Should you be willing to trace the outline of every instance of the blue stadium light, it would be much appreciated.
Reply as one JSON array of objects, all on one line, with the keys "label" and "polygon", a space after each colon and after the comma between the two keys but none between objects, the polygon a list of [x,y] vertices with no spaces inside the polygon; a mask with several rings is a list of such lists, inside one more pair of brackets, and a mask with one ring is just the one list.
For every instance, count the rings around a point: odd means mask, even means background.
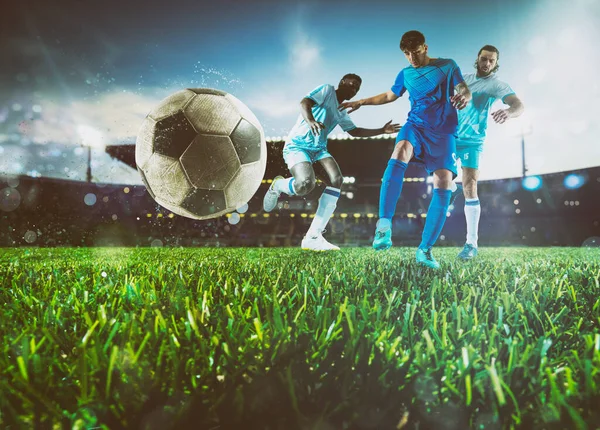
[{"label": "blue stadium light", "polygon": [[535,191],[541,188],[543,182],[540,176],[528,176],[523,179],[522,184],[523,188],[529,191]]},{"label": "blue stadium light", "polygon": [[568,189],[577,189],[584,185],[585,181],[585,179],[582,175],[576,174],[570,174],[565,177],[564,182],[564,186]]}]

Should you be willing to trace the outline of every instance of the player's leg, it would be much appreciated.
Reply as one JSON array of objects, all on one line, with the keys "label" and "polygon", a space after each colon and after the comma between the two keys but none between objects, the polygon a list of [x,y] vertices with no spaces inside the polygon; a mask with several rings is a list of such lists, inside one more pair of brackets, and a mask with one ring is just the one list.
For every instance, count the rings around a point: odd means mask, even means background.
[{"label": "player's leg", "polygon": [[392,220],[402,189],[405,174],[408,164],[414,152],[413,146],[409,140],[399,140],[396,145],[383,175],[380,192],[379,211],[379,219],[377,223],[373,246],[377,250],[384,250],[389,249],[392,245],[391,238],[392,234],[391,230]]},{"label": "player's leg", "polygon": [[331,244],[323,238],[322,233],[335,210],[340,194],[341,185],[343,181],[343,177],[339,166],[332,156],[328,152],[324,151],[318,157],[318,162],[322,165],[328,176],[330,185],[326,187],[319,199],[318,207],[315,216],[307,233],[302,243],[302,248],[324,251],[331,250],[339,250],[339,247]]},{"label": "player's leg", "polygon": [[312,168],[312,160],[309,151],[291,145],[284,147],[283,156],[293,176],[285,178],[278,176],[274,179],[263,199],[263,208],[265,212],[270,212],[276,207],[280,194],[283,193],[289,195],[304,195],[311,191],[315,184],[314,172]]},{"label": "player's leg", "polygon": [[433,193],[428,211],[420,245],[417,251],[416,258],[418,263],[434,269],[439,268],[439,264],[432,256],[431,249],[436,242],[444,226],[451,197],[451,184],[457,173],[456,143],[453,135],[439,135],[431,132],[423,143],[424,159],[426,170],[433,173]]},{"label": "player's leg", "polygon": [[431,249],[436,242],[443,228],[447,215],[448,208],[450,200],[452,177],[452,172],[446,169],[438,169],[433,174],[434,186],[432,198],[428,210],[421,243],[417,252],[417,262],[432,268],[439,268],[439,263],[437,263],[431,254]]},{"label": "player's leg", "polygon": [[[464,164],[469,162],[469,146],[464,144],[460,141],[456,139],[456,146],[457,162],[459,159],[462,167]],[[463,195],[464,191],[463,190],[464,183],[457,183],[453,180],[451,191],[451,196],[450,205],[453,205],[456,199],[459,195]]]},{"label": "player's leg", "polygon": [[[464,260],[469,260],[477,256],[478,240],[478,228],[481,210],[480,204],[477,192],[477,183],[479,175],[479,171],[477,167],[472,167],[462,166],[463,178],[463,187],[465,198],[465,205],[464,210],[467,228],[467,235],[465,245],[463,249],[457,256]],[[474,166],[477,164],[470,164],[470,166]]]}]

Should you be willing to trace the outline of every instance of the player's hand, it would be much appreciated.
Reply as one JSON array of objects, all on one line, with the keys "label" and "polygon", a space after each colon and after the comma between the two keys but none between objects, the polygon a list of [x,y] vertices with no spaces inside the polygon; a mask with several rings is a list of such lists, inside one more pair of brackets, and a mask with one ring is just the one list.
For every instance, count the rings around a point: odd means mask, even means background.
[{"label": "player's hand", "polygon": [[390,134],[395,133],[399,131],[401,127],[400,125],[396,123],[392,124],[392,120],[389,120],[383,127],[383,132],[387,134]]},{"label": "player's hand", "polygon": [[312,133],[314,134],[312,135],[318,136],[325,127],[323,123],[317,121],[311,121],[309,125]]},{"label": "player's hand", "polygon": [[451,97],[451,102],[454,107],[459,110],[461,110],[466,107],[466,106],[468,102],[465,96],[461,94],[455,94],[455,95]]},{"label": "player's hand", "polygon": [[341,111],[350,108],[347,113],[351,113],[357,110],[362,106],[364,102],[362,100],[358,100],[356,101],[352,101],[342,102],[339,107],[340,112]]},{"label": "player's hand", "polygon": [[502,124],[507,120],[509,119],[509,115],[507,110],[503,109],[492,113],[491,115],[496,123],[501,124]]}]

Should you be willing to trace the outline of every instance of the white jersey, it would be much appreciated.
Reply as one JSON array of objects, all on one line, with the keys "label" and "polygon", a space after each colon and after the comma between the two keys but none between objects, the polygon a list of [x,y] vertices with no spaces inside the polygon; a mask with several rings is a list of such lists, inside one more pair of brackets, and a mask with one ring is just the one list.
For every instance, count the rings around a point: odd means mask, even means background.
[{"label": "white jersey", "polygon": [[464,74],[464,80],[468,86],[472,94],[472,99],[464,109],[458,111],[458,117],[457,142],[468,144],[479,145],[485,141],[489,111],[493,103],[498,99],[503,100],[510,95],[515,94],[511,87],[506,83],[498,79],[494,72],[486,77],[478,78],[474,72],[473,74]]},{"label": "white jersey", "polygon": [[305,148],[312,149],[327,148],[327,137],[333,130],[338,125],[347,132],[357,127],[350,118],[346,110],[340,111],[334,86],[327,84],[318,87],[304,97],[312,100],[316,103],[312,108],[312,113],[316,121],[323,123],[325,127],[318,136],[314,136],[304,118],[300,115],[285,141],[286,146],[291,144]]}]

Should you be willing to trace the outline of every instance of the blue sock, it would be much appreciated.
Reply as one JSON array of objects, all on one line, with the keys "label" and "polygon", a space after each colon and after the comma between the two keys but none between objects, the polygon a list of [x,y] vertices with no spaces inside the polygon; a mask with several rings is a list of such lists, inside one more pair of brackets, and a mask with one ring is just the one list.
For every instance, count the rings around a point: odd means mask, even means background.
[{"label": "blue sock", "polygon": [[395,212],[396,206],[401,193],[405,172],[408,166],[408,164],[396,159],[390,159],[388,162],[387,167],[383,175],[382,183],[380,191],[379,218],[386,218],[391,220]]},{"label": "blue sock", "polygon": [[451,190],[439,189],[433,189],[433,195],[428,210],[425,224],[422,236],[422,241],[418,248],[425,249],[429,249],[435,244],[441,232],[445,222],[451,196]]}]

